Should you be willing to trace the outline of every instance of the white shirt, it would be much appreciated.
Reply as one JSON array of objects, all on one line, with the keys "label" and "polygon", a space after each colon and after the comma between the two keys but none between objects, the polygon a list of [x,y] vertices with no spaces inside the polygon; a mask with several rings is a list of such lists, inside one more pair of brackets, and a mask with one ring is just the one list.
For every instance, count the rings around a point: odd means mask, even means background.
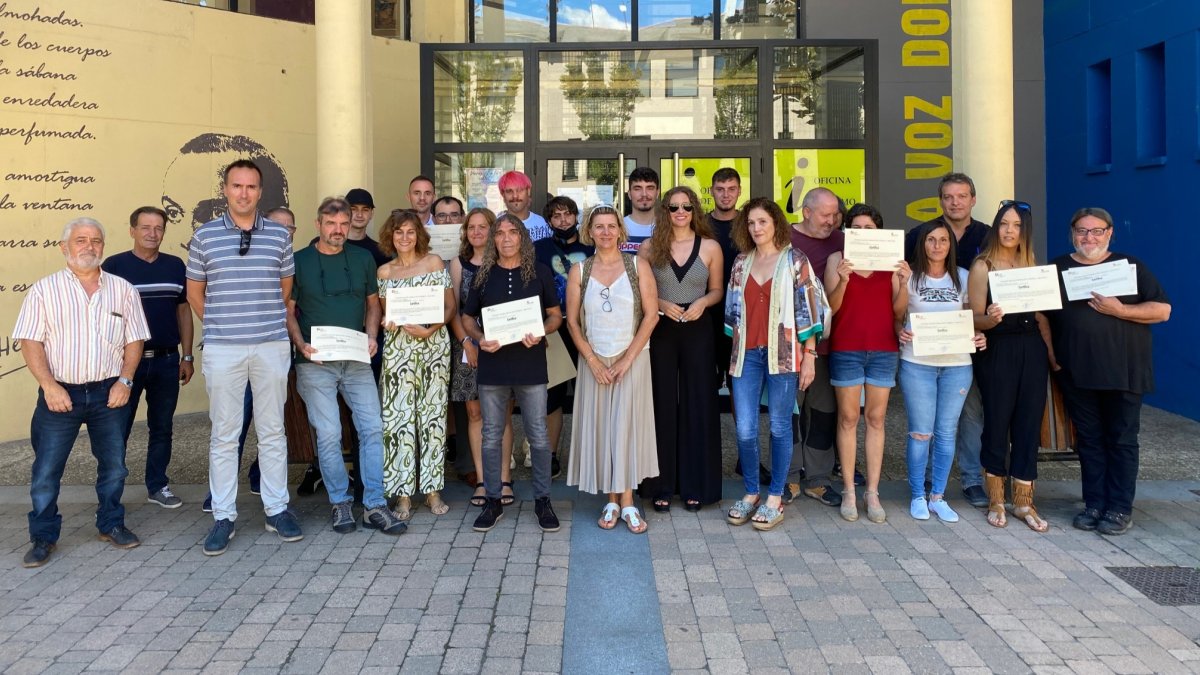
[{"label": "white shirt", "polygon": [[[919,313],[963,310],[967,299],[967,285],[968,273],[966,269],[956,268],[959,279],[959,287],[956,291],[949,273],[939,278],[926,276],[922,278],[918,288],[915,273],[909,280],[909,293],[908,314]],[[923,365],[938,367],[968,365],[972,363],[970,355],[964,354],[956,354],[916,357],[913,352],[913,346],[910,342],[901,346],[901,358],[906,361]],[[911,329],[911,320],[906,318],[906,328]]]}]

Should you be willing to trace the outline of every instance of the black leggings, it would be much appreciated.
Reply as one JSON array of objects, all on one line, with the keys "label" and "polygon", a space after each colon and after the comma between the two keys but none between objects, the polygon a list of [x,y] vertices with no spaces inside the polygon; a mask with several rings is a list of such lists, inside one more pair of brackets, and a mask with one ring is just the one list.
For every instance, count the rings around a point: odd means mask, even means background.
[{"label": "black leggings", "polygon": [[1001,476],[1010,475],[1018,480],[1033,481],[1037,476],[1037,459],[1042,421],[1046,404],[1049,366],[1045,344],[1038,332],[989,335],[987,349],[976,356],[974,371],[982,398],[984,417],[981,453],[981,463],[988,473]]}]

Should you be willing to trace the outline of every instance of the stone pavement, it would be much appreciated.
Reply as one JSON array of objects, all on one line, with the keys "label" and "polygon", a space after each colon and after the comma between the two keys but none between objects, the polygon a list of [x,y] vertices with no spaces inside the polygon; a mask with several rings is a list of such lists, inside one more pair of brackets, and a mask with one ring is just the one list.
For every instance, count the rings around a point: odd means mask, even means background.
[{"label": "stone pavement", "polygon": [[[441,518],[419,508],[408,532],[396,540],[375,532],[338,535],[329,530],[324,495],[293,499],[307,537],[290,545],[265,531],[255,497],[242,494],[238,534],[226,555],[206,559],[198,547],[212,520],[197,507],[205,486],[179,486],[187,505],[172,511],[145,504],[138,488],[127,489],[128,525],[144,539],[142,547],[121,552],[95,539],[93,491],[69,486],[63,496],[64,533],[51,564],[36,570],[21,569],[28,497],[25,488],[0,488],[0,668],[8,672],[385,672],[442,673],[561,672],[885,672],[1183,673],[1200,670],[1200,607],[1161,607],[1111,575],[1106,566],[1200,565],[1200,482],[1151,481],[1141,485],[1134,531],[1113,539],[1069,529],[1077,505],[1077,483],[1046,481],[1040,485],[1039,504],[1054,529],[1040,536],[1012,519],[1006,531],[988,527],[981,512],[956,501],[964,520],[954,525],[910,520],[903,484],[884,484],[887,524],[844,523],[834,510],[803,498],[788,509],[784,525],[769,534],[727,525],[719,508],[648,515],[648,536],[596,528],[600,500],[555,482],[555,504],[564,525],[559,533],[541,534],[527,500],[507,510],[498,527],[485,535],[469,530],[476,510],[463,507],[469,491],[457,483],[446,490],[453,510]],[[725,497],[739,497],[739,482],[727,480]],[[528,497],[528,484],[520,481],[517,494]]]}]

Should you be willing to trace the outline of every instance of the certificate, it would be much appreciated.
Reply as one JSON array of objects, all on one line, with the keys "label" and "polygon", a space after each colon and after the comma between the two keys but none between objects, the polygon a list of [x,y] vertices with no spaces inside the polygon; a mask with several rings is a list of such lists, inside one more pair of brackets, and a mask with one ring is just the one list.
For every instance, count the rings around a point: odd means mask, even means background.
[{"label": "certificate", "polygon": [[413,287],[396,287],[388,288],[386,293],[385,322],[391,322],[398,326],[439,324],[445,321],[444,288],[440,286],[415,286]]},{"label": "certificate", "polygon": [[904,231],[893,229],[869,229],[849,228],[845,232],[844,259],[853,264],[855,271],[894,271],[899,262],[904,259]]},{"label": "certificate", "polygon": [[451,224],[436,224],[425,226],[430,237],[430,248],[432,252],[447,261],[457,257],[461,243],[461,225]]},{"label": "certificate", "polygon": [[1115,297],[1137,294],[1136,265],[1130,265],[1125,259],[1112,262],[1090,265],[1068,269],[1062,272],[1063,286],[1066,292],[1068,300],[1090,300],[1092,292]]},{"label": "certificate", "polygon": [[1015,313],[1054,310],[1062,309],[1057,269],[1054,265],[1039,266],[989,272],[989,280],[992,302],[999,305],[1005,313]]},{"label": "certificate", "polygon": [[333,326],[312,326],[309,343],[317,352],[311,356],[311,360],[321,362],[344,361],[355,361],[363,363],[370,363],[368,348],[368,337],[366,333],[349,329]]},{"label": "certificate", "polygon": [[913,339],[913,355],[919,357],[958,354],[970,354],[975,352],[973,314],[970,310],[955,311],[912,313],[910,317]]},{"label": "certificate", "polygon": [[526,335],[544,336],[545,332],[539,295],[481,308],[485,339],[489,341],[498,341],[502,346],[522,341]]}]

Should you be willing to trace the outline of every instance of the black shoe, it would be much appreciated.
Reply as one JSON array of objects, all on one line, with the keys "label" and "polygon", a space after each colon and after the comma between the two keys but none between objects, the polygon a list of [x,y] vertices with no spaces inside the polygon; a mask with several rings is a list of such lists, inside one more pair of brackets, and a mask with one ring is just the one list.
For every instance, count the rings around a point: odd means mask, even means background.
[{"label": "black shoe", "polygon": [[230,540],[235,536],[235,527],[233,521],[226,519],[222,519],[216,521],[206,538],[203,545],[203,553],[208,556],[215,556],[223,554],[227,548]]},{"label": "black shoe", "polygon": [[249,481],[249,488],[250,494],[255,495],[261,495],[261,480],[260,476],[250,476]]},{"label": "black shoe", "polygon": [[560,522],[553,509],[549,497],[540,497],[535,500],[534,510],[538,520],[539,526],[543,532],[557,532],[560,528]]},{"label": "black shoe", "polygon": [[1072,524],[1074,528],[1085,531],[1095,531],[1102,517],[1102,513],[1099,509],[1091,508],[1086,508],[1074,517]]},{"label": "black shoe", "polygon": [[368,529],[376,529],[388,535],[397,536],[404,533],[408,529],[408,524],[396,517],[394,513],[385,505],[381,507],[366,510],[363,515],[363,528]]},{"label": "black shoe", "polygon": [[559,460],[557,454],[552,454],[551,459],[551,478],[558,478],[561,474],[561,465]]},{"label": "black shoe", "polygon": [[497,523],[503,516],[503,508],[499,500],[488,498],[485,503],[480,514],[474,522],[472,529],[477,532],[487,532],[494,528]]},{"label": "black shoe", "polygon": [[839,507],[842,502],[842,496],[829,485],[812,488],[807,488],[802,491],[807,496],[818,501],[826,506],[835,507]]},{"label": "black shoe", "polygon": [[108,531],[99,533],[98,538],[103,541],[111,542],[114,547],[121,549],[133,549],[141,544],[140,539],[123,525],[119,525]]},{"label": "black shoe", "polygon": [[316,490],[324,484],[318,467],[314,464],[308,467],[305,472],[302,480],[297,489],[297,494],[301,496],[309,496],[315,494]]},{"label": "black shoe", "polygon": [[865,486],[866,481],[864,475],[859,471],[855,469],[854,476],[854,484],[857,486]]},{"label": "black shoe", "polygon": [[340,503],[336,503],[331,506],[331,525],[333,530],[340,534],[344,534],[352,532],[356,529],[356,524],[353,512],[353,504],[349,501]]},{"label": "black shoe", "polygon": [[982,486],[978,485],[973,485],[963,489],[963,496],[970,505],[977,508],[988,508],[989,502],[987,495]]},{"label": "black shoe", "polygon": [[205,513],[213,513],[212,500],[212,496],[210,492],[206,497],[202,504],[202,511]]},{"label": "black shoe", "polygon": [[265,531],[277,533],[284,542],[294,542],[303,539],[302,529],[294,514],[289,510],[285,510],[272,516],[267,516],[265,520]]},{"label": "black shoe", "polygon": [[1105,511],[1102,518],[1097,524],[1096,531],[1103,535],[1113,536],[1123,534],[1131,528],[1133,523],[1131,514],[1127,514],[1110,511]]},{"label": "black shoe", "polygon": [[22,565],[26,568],[34,568],[39,567],[47,563],[52,553],[56,548],[55,544],[44,540],[34,539],[31,543],[32,545],[29,551],[24,555]]},{"label": "black shoe", "polygon": [[445,463],[453,465],[457,459],[457,442],[456,435],[451,434],[446,437]]}]

